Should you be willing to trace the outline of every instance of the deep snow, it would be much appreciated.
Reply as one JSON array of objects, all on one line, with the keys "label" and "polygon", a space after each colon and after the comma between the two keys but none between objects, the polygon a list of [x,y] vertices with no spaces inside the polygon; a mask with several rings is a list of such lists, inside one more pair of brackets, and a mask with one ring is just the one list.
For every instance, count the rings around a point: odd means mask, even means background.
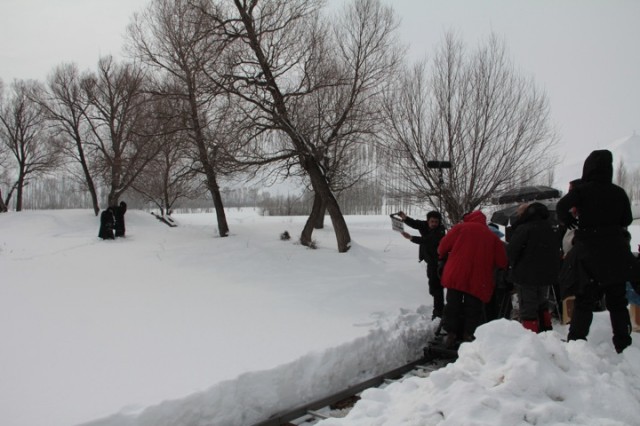
[{"label": "deep snow", "polygon": [[[315,399],[419,357],[424,344],[438,325],[430,320],[431,305],[423,266],[417,263],[417,247],[391,230],[388,216],[347,216],[354,244],[347,254],[338,254],[331,227],[314,233],[320,249],[309,250],[292,241],[281,241],[278,235],[287,229],[295,239],[304,225],[304,217],[261,217],[252,211],[229,209],[230,238],[216,238],[214,214],[176,215],[179,228],[168,228],[145,211],[127,212],[127,238],[104,242],[97,239],[98,220],[88,210],[34,211],[0,214],[0,333],[3,343],[0,353],[0,424],[8,426],[135,425],[249,425],[280,409]],[[385,388],[368,390],[346,419],[325,421],[323,425],[528,424],[640,424],[640,335],[634,333],[634,345],[618,356],[612,348],[607,314],[597,314],[589,341],[565,343],[566,327],[557,324],[553,332],[536,335],[505,319],[479,328],[477,341],[461,346],[459,361],[425,379],[412,378]],[[640,244],[640,223],[632,225],[633,248]]]}]

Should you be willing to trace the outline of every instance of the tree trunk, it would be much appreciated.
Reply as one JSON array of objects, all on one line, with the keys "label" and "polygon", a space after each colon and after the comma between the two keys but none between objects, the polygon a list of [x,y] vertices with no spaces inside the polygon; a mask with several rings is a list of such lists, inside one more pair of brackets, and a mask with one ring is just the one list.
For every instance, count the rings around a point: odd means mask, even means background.
[{"label": "tree trunk", "polygon": [[312,209],[310,214],[303,229],[300,239],[301,244],[309,247],[312,243],[312,234],[314,229],[320,229],[315,226],[318,222],[318,216],[322,213],[324,216],[324,211],[320,195],[316,192],[314,195],[314,199]]},{"label": "tree trunk", "polygon": [[316,160],[312,157],[308,157],[306,162],[305,167],[311,179],[312,186],[316,194],[318,194],[330,215],[336,238],[339,252],[342,253],[349,251],[351,241],[349,232],[343,215],[336,199],[330,189],[329,185]]},{"label": "tree trunk", "polygon": [[16,194],[16,212],[18,212],[22,211],[23,200],[24,180],[24,176],[21,175],[18,180]]},{"label": "tree trunk", "polygon": [[119,198],[118,195],[112,192],[108,196],[108,205],[107,207],[117,206]]},{"label": "tree trunk", "polygon": [[2,191],[0,188],[0,213],[7,212],[8,210],[7,206],[4,201],[2,197]]},{"label": "tree trunk", "polygon": [[200,158],[203,165],[207,181],[207,187],[212,197],[216,214],[218,226],[219,234],[222,237],[226,237],[229,233],[229,229],[223,204],[220,189],[217,183],[216,175],[206,156],[206,148],[202,147]]},{"label": "tree trunk", "polygon": [[[324,222],[326,211],[326,206],[323,204],[321,198],[320,201],[320,207],[314,221],[314,228],[317,229],[323,229],[324,227]],[[315,203],[315,196],[314,198],[314,205]]]},{"label": "tree trunk", "polygon": [[220,190],[214,175],[211,178],[207,177],[209,189],[212,196],[216,213],[218,225],[219,234],[221,237],[225,237],[229,235],[229,230],[223,205]]},{"label": "tree trunk", "polygon": [[92,204],[95,216],[97,217],[98,216],[100,212],[100,208],[96,189],[92,181],[91,182],[87,182],[89,191],[91,196]]},{"label": "tree trunk", "polygon": [[95,216],[98,216],[100,212],[100,207],[97,194],[97,191],[89,170],[83,148],[78,135],[76,144],[78,152],[80,163],[85,177],[85,181],[87,185],[88,190],[91,196],[92,203]]},{"label": "tree trunk", "polygon": [[7,209],[9,208],[10,202],[11,199],[14,192],[15,191],[18,184],[17,181],[12,187],[7,195],[6,199],[4,200],[4,204]]},{"label": "tree trunk", "polygon": [[197,146],[200,163],[202,164],[207,181],[207,186],[213,200],[217,219],[219,233],[220,237],[227,237],[229,233],[229,229],[223,204],[220,189],[217,183],[216,172],[209,158],[206,142],[199,119],[197,103],[193,91],[189,91],[189,97],[190,111],[196,146]]}]

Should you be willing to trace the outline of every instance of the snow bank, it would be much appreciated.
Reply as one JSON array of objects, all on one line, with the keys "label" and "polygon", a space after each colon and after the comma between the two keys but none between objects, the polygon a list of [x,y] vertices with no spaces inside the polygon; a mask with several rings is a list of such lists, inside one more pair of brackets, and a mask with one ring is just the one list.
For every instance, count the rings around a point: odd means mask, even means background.
[{"label": "snow bank", "polygon": [[438,323],[430,320],[431,308],[422,307],[416,312],[403,312],[396,318],[381,318],[377,320],[368,334],[351,342],[323,351],[308,354],[297,360],[266,371],[244,373],[236,379],[219,383],[206,391],[197,393],[182,399],[166,402],[146,409],[140,413],[119,414],[102,420],[86,423],[82,426],[185,426],[208,425],[243,426],[258,422],[280,412],[321,398],[366,380],[421,357],[425,342],[432,338]]},{"label": "snow bank", "polygon": [[325,420],[317,426],[430,425],[624,425],[638,424],[640,415],[640,336],[634,333],[635,343],[620,355],[613,350],[608,313],[596,313],[589,341],[563,342],[567,327],[556,326],[556,330],[535,335],[514,321],[500,320],[483,325],[477,330],[476,341],[461,345],[458,361],[424,378],[410,378],[382,389],[371,389],[364,392],[361,399],[346,418]]}]

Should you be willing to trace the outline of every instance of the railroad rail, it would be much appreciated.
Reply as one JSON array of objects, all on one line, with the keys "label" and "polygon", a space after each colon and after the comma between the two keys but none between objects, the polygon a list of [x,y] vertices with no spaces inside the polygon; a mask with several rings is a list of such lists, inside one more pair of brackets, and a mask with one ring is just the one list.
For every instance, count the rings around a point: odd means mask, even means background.
[{"label": "railroad rail", "polygon": [[379,387],[411,376],[426,377],[432,372],[437,370],[455,359],[455,352],[441,357],[429,347],[427,347],[423,358],[406,364],[328,396],[273,415],[267,419],[254,424],[251,426],[299,426],[303,424],[312,424],[320,420],[339,416],[331,415],[331,411],[350,409],[359,398],[358,394],[369,388]]}]

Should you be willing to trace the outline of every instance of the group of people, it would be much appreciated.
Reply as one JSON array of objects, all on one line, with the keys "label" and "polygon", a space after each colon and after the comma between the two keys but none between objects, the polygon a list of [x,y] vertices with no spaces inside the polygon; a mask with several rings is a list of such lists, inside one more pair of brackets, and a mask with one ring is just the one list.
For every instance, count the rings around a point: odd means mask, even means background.
[{"label": "group of people", "polygon": [[98,237],[104,240],[111,239],[115,239],[115,237],[125,237],[125,223],[124,216],[127,209],[126,202],[122,201],[116,206],[110,206],[101,213],[100,220],[100,225]]},{"label": "group of people", "polygon": [[420,231],[421,237],[412,236],[405,232],[401,233],[404,237],[420,245],[420,258],[426,260],[430,294],[434,297],[433,319],[440,316],[443,328],[447,333],[445,344],[450,348],[460,341],[473,341],[476,328],[484,321],[484,305],[490,301],[494,288],[494,274],[496,269],[506,269],[508,264],[507,256],[503,242],[487,225],[486,217],[481,211],[477,210],[464,215],[462,222],[454,226],[446,233],[439,212],[433,211],[428,213],[426,222],[410,218],[403,212],[397,213],[405,224]]},{"label": "group of people", "polygon": [[573,181],[568,193],[558,201],[556,209],[561,228],[572,234],[571,245],[562,252],[562,238],[549,220],[550,212],[544,204],[537,202],[520,205],[507,242],[502,242],[500,231],[488,225],[486,216],[479,209],[465,214],[461,222],[446,231],[439,211],[428,212],[426,221],[412,219],[403,212],[397,213],[406,225],[419,231],[420,237],[401,232],[404,237],[420,245],[419,260],[426,260],[429,291],[433,298],[433,318],[440,317],[442,327],[446,331],[445,346],[452,347],[461,342],[474,340],[475,329],[486,320],[486,308],[495,295],[496,282],[505,278],[513,285],[518,298],[520,321],[525,328],[536,333],[552,329],[549,296],[551,287],[558,282],[563,293],[575,296],[575,304],[569,328],[568,340],[587,339],[596,304],[604,298],[611,319],[614,349],[620,353],[631,344],[631,326],[626,296],[626,282],[640,282],[640,262],[632,255],[627,228],[633,220],[629,198],[623,189],[613,183],[613,157],[609,150],[598,150],[591,153],[585,161],[581,179]]}]

